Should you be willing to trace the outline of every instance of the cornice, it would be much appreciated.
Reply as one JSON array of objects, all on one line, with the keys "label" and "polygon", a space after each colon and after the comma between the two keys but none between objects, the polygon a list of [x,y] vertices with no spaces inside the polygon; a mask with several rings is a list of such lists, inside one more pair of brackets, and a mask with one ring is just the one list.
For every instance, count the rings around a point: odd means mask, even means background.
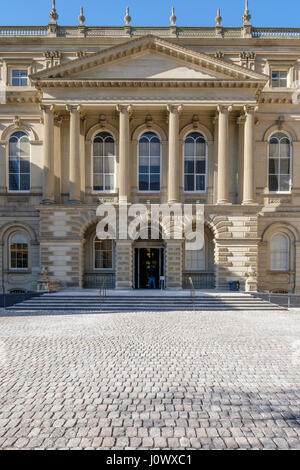
[{"label": "cornice", "polygon": [[153,35],[147,35],[121,43],[100,51],[93,53],[88,56],[68,61],[67,63],[59,65],[43,70],[31,75],[32,81],[36,83],[40,80],[47,79],[63,78],[92,68],[119,60],[147,50],[154,51],[168,55],[175,59],[184,60],[187,64],[204,67],[212,72],[218,72],[231,78],[243,80],[247,79],[260,81],[265,84],[269,77],[265,75],[225,61],[180,45],[169,40],[162,39]]},{"label": "cornice", "polygon": [[265,85],[259,80],[251,80],[243,81],[232,79],[225,80],[221,79],[176,79],[172,80],[168,79],[159,79],[155,80],[151,79],[133,79],[93,79],[47,79],[41,80],[36,83],[37,89],[48,88],[129,88],[183,88],[245,88],[260,89]]}]

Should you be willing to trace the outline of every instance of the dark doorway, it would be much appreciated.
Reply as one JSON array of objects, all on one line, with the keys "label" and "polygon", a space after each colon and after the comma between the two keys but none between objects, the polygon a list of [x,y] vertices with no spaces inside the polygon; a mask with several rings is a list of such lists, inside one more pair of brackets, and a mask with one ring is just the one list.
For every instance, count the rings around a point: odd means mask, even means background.
[{"label": "dark doorway", "polygon": [[135,248],[135,288],[140,289],[149,289],[149,280],[150,274],[154,275],[155,279],[155,288],[158,289],[160,288],[160,277],[164,275],[164,248]]}]

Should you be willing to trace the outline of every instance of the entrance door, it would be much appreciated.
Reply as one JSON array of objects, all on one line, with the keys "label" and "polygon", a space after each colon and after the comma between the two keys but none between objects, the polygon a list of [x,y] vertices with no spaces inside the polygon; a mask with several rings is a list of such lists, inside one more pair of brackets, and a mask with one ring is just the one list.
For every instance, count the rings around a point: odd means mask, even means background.
[{"label": "entrance door", "polygon": [[160,288],[160,276],[164,276],[164,248],[135,248],[135,288],[140,289],[147,289],[149,286],[149,277],[150,271],[154,273],[156,290]]}]

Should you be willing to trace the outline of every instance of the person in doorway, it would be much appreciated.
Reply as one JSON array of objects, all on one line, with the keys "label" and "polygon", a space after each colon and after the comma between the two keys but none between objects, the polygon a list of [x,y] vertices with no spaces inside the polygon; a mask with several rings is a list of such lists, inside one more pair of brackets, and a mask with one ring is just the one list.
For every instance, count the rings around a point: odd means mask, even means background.
[{"label": "person in doorway", "polygon": [[155,270],[153,266],[154,265],[150,265],[150,267],[148,271],[148,287],[150,290],[152,285],[154,290],[155,289],[156,289],[155,271]]}]

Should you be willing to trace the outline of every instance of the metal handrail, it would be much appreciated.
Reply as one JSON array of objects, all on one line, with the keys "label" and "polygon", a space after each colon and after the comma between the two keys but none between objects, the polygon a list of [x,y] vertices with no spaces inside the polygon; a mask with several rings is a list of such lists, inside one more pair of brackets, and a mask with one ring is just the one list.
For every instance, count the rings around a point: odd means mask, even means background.
[{"label": "metal handrail", "polygon": [[107,295],[106,288],[106,279],[104,279],[101,286],[99,290],[100,302],[100,311],[102,311],[102,309],[106,295]]},{"label": "metal handrail", "polygon": [[194,287],[194,283],[193,282],[192,277],[189,277],[189,282],[191,286],[190,296],[191,296],[192,303],[193,307],[193,311],[195,312],[195,296],[196,292]]}]

